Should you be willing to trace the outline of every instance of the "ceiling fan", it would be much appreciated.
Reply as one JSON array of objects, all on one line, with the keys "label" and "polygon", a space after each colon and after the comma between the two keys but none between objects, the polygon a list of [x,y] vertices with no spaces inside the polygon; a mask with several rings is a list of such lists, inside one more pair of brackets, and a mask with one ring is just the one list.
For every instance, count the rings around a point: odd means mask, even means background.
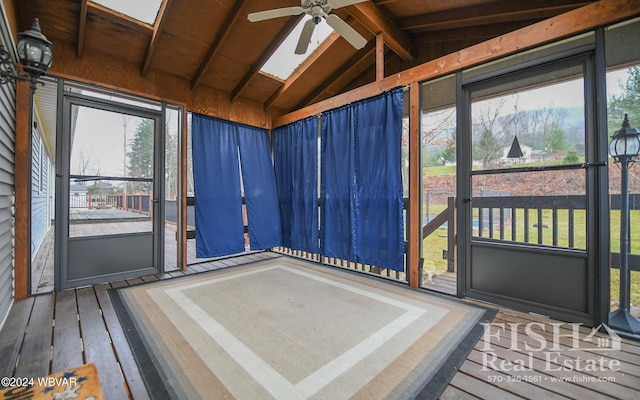
[{"label": "ceiling fan", "polygon": [[248,14],[248,20],[252,22],[261,21],[286,16],[298,15],[305,13],[313,17],[305,23],[295,51],[296,54],[303,54],[307,51],[315,26],[321,22],[324,18],[330,26],[354,47],[359,50],[366,45],[367,40],[338,16],[334,14],[329,14],[331,10],[342,7],[366,1],[367,0],[301,0],[301,6],[288,7],[256,12]]}]

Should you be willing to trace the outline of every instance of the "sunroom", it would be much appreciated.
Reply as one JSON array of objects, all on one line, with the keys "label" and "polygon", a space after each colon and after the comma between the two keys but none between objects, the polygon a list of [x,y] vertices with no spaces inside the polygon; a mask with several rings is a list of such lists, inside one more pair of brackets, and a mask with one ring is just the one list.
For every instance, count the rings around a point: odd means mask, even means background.
[{"label": "sunroom", "polygon": [[[198,398],[217,380],[216,396],[271,398],[430,397],[453,398],[636,398],[640,391],[640,177],[635,162],[640,124],[640,49],[640,5],[633,1],[535,1],[520,3],[481,0],[435,1],[255,1],[157,0],[136,8],[124,1],[3,1],[2,44],[14,61],[20,32],[38,27],[52,44],[53,63],[36,85],[10,80],[3,86],[3,237],[0,271],[0,353],[9,360],[0,377],[49,377],[84,364],[96,364],[105,398]],[[332,360],[298,357],[312,371],[306,376],[282,349],[262,355],[243,331],[267,314],[289,314],[267,308],[272,291],[284,293],[279,276],[301,293],[282,294],[319,313],[303,324],[323,332],[315,341],[337,341],[332,334],[341,327],[357,336],[337,344]],[[229,355],[256,386],[253,392],[212,366],[212,377],[193,384],[169,335],[139,352],[128,331],[135,324],[139,342],[158,335],[183,312],[215,343],[212,364]],[[184,286],[204,297],[197,288],[231,281],[234,273],[241,277],[230,292],[228,309],[205,309],[211,320],[172,308]],[[452,305],[439,321],[419,329],[422,312],[412,295]],[[290,318],[259,331],[270,338],[315,337]],[[390,370],[381,353],[406,334],[417,338],[394,350],[404,356],[422,354],[421,360],[396,359],[407,369]],[[365,353],[377,373],[354,369],[367,358],[335,365],[387,333],[395,332]],[[440,328],[439,354],[428,353],[419,344]],[[157,321],[141,312],[153,298],[168,320]],[[253,356],[259,365],[272,356],[277,378],[260,380],[270,369],[252,369]],[[206,351],[192,345],[193,356],[207,365]],[[260,281],[256,267],[277,274]],[[235,306],[255,301],[256,314]],[[344,300],[329,294],[338,288],[348,292]],[[154,379],[164,381],[159,392],[149,389]],[[148,368],[144,362],[181,365]],[[345,375],[319,374],[335,367]],[[354,308],[364,295],[372,304]],[[396,319],[389,307],[407,312]],[[201,344],[206,339],[176,335]],[[487,351],[500,338],[499,352]],[[268,334],[292,323],[285,333]],[[261,293],[258,301],[244,292]]]}]

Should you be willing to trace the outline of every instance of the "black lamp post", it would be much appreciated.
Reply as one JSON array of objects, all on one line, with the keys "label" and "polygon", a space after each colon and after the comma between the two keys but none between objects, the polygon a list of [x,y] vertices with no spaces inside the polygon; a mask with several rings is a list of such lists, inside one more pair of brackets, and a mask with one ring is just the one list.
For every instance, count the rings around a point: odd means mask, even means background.
[{"label": "black lamp post", "polygon": [[42,34],[40,29],[39,20],[36,18],[31,29],[25,31],[18,34],[19,41],[16,47],[19,63],[22,64],[22,68],[28,75],[19,73],[17,67],[10,54],[3,45],[0,45],[0,84],[7,83],[13,81],[30,81],[32,91],[35,91],[37,83],[44,84],[38,80],[50,67],[52,63],[52,59],[51,42]]},{"label": "black lamp post", "polygon": [[630,304],[630,272],[628,262],[630,236],[629,229],[629,182],[628,173],[631,163],[635,162],[640,152],[640,132],[630,126],[627,113],[624,118],[621,129],[615,132],[610,143],[609,151],[615,162],[620,164],[621,170],[621,195],[620,218],[620,282],[619,305],[618,309],[609,315],[609,326],[624,331],[635,333],[640,333],[640,321],[630,314],[629,308]]}]

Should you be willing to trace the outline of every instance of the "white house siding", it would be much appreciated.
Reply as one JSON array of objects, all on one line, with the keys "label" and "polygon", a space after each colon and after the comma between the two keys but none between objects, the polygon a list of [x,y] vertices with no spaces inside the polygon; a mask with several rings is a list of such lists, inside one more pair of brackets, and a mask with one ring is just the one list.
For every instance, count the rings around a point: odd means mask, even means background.
[{"label": "white house siding", "polygon": [[49,174],[51,162],[46,146],[38,130],[32,129],[32,158],[31,223],[31,260],[33,261],[40,246],[50,226],[48,214],[49,205],[48,203],[50,183],[49,182]]},{"label": "white house siding", "polygon": [[[14,202],[15,141],[15,117],[16,113],[15,106],[15,85],[11,84],[0,85],[0,325],[4,321],[13,301],[14,285],[13,273],[14,263],[14,248],[13,244],[14,236],[14,220],[13,216]],[[3,8],[0,17],[0,42],[7,48],[13,48]]]}]

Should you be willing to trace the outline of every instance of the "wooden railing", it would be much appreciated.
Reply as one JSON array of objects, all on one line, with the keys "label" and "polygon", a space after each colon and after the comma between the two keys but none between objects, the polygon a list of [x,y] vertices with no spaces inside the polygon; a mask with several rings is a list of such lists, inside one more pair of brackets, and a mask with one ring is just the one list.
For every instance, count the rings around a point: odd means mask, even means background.
[{"label": "wooden railing", "polygon": [[119,209],[144,214],[149,214],[150,210],[150,193],[119,194],[103,194],[81,193],[70,193],[69,200],[69,207],[72,209],[76,208],[93,209]]},{"label": "wooden railing", "polygon": [[[474,236],[511,241],[520,241],[525,243],[558,246],[564,243],[566,248],[576,248],[576,238],[581,235],[586,236],[586,231],[577,233],[577,223],[582,217],[576,218],[576,213],[586,211],[586,196],[497,196],[493,197],[473,197],[474,227]],[[455,261],[456,227],[455,198],[448,196],[446,208],[423,226],[422,233],[423,240],[447,223],[448,235],[446,256],[447,262],[447,271],[454,272],[456,266]],[[640,271],[640,254],[629,254],[629,264],[632,271]],[[630,210],[640,210],[640,194],[631,194],[630,199]],[[611,253],[610,268],[620,268],[620,253]],[[620,209],[620,195],[612,195],[610,201],[612,211]],[[545,242],[544,229],[551,229],[551,239],[549,243]],[[561,240],[561,228],[565,228],[566,239]],[[566,223],[560,223],[566,217]],[[547,223],[550,216],[551,224]],[[545,210],[548,214],[545,219]],[[566,214],[560,219],[562,213]]]},{"label": "wooden railing", "polygon": [[448,197],[447,200],[447,208],[446,208],[422,227],[422,239],[426,238],[438,229],[445,224],[447,224],[447,249],[445,254],[447,261],[447,272],[455,272],[456,268],[456,246],[455,225],[456,221],[455,204],[455,197]]},{"label": "wooden railing", "polygon": [[[365,264],[344,259],[329,257],[316,253],[314,253],[282,247],[275,247],[274,251],[311,261],[318,262],[329,265],[341,267],[372,274],[387,278],[406,282],[406,272],[393,270],[373,265]],[[408,245],[406,239],[408,235],[407,230],[407,219],[406,214],[409,198],[403,198],[403,208],[405,236],[405,267],[407,262],[407,253]]]},{"label": "wooden railing", "polygon": [[[587,233],[577,231],[576,219],[581,220],[582,217],[576,217],[576,212],[584,212],[586,208],[586,196],[494,196],[490,197],[473,197],[473,212],[474,236],[476,237],[568,248],[576,248],[576,238]],[[447,207],[422,227],[422,238],[424,239],[446,224],[447,228],[447,247],[445,257],[447,261],[447,271],[456,272],[456,198],[447,196]],[[319,254],[279,247],[275,251],[309,260],[376,274],[398,280],[406,280],[405,273],[341,259],[325,257]],[[629,267],[635,271],[640,271],[640,255],[629,254]],[[635,194],[630,196],[630,210],[640,210],[640,194]],[[611,253],[611,268],[619,268],[619,253]],[[615,210],[619,209],[619,195],[612,195],[611,200],[611,208]],[[545,240],[544,229],[551,229],[551,239],[547,244]],[[195,238],[194,231],[189,231],[189,238]],[[190,198],[188,204],[191,208],[194,200]],[[245,223],[245,233],[249,230]],[[563,227],[566,235],[561,235]],[[405,211],[408,199],[405,199]],[[566,218],[566,224],[560,221]],[[550,215],[551,223],[547,224]],[[545,219],[545,210],[548,214]]]},{"label": "wooden railing", "polygon": [[[477,230],[474,229],[474,236],[495,239],[568,248],[577,248],[576,239],[576,211],[586,211],[587,196],[579,195],[568,195],[566,196],[514,196],[474,197],[472,202],[474,228],[477,224]],[[578,248],[583,248],[586,244],[586,224],[583,231],[578,232],[579,238],[584,240]],[[544,235],[545,229],[551,229],[551,242]],[[560,210],[566,210],[566,221],[564,215],[561,225]],[[549,225],[549,214],[552,222]],[[535,237],[531,234],[535,229]],[[561,237],[561,230],[564,231]]]}]

